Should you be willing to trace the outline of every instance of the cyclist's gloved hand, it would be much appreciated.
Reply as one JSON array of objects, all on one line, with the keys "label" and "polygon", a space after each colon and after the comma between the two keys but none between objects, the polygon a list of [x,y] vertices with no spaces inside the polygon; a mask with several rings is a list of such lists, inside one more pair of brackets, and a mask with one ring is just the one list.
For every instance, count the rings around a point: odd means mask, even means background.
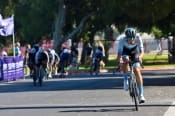
[{"label": "cyclist's gloved hand", "polygon": [[139,57],[139,61],[141,65],[142,68],[144,68],[143,63],[143,59],[140,55]]},{"label": "cyclist's gloved hand", "polygon": [[142,62],[143,57],[141,56],[140,57],[139,55],[138,60],[141,64]]}]

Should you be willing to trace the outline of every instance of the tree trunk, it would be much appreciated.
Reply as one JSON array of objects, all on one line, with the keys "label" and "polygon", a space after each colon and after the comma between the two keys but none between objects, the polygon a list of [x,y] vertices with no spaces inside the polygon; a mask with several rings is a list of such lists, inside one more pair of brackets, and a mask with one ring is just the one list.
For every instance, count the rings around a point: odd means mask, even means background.
[{"label": "tree trunk", "polygon": [[105,40],[108,40],[104,42],[106,43],[104,44],[105,46],[105,56],[104,60],[107,64],[108,61],[109,55],[109,50],[112,43],[113,42],[115,42],[111,39],[112,37],[112,31],[110,27],[108,25],[105,29]]},{"label": "tree trunk", "polygon": [[63,37],[62,36],[62,30],[65,20],[65,9],[64,0],[59,0],[58,10],[58,14],[56,15],[57,17],[56,16],[55,27],[55,31],[53,32],[54,46],[55,51],[58,52],[60,51],[61,45],[64,41]]},{"label": "tree trunk", "polygon": [[86,54],[86,50],[87,42],[83,44],[82,52],[81,57],[81,64],[85,65],[83,64],[85,64]]}]

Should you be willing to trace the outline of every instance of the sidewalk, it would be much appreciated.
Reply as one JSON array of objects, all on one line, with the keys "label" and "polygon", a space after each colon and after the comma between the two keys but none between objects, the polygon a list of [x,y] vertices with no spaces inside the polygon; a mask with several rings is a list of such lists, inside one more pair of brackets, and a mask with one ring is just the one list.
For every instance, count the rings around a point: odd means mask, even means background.
[{"label": "sidewalk", "polygon": [[[141,70],[144,71],[153,71],[160,70],[164,71],[169,70],[174,70],[175,72],[175,66],[168,66],[164,65],[166,66],[143,66],[145,67]],[[67,75],[75,75],[73,76],[77,75],[84,74],[89,74],[89,71],[87,70],[85,71],[81,71],[71,72]],[[102,73],[111,72],[112,72],[116,69],[101,69],[100,72]],[[0,83],[4,82],[2,79],[0,82],[2,82]],[[54,75],[56,77],[59,75]],[[26,77],[24,79],[28,78],[30,77]],[[6,82],[8,82],[8,81],[4,81]]]},{"label": "sidewalk", "polygon": [[[146,66],[141,70],[144,71],[148,71],[161,70],[175,70],[175,66]],[[108,69],[103,69],[99,72],[110,72],[112,70],[114,69],[106,70]]]},{"label": "sidewalk", "polygon": [[[150,71],[163,70],[161,71],[165,70],[163,71],[168,70],[175,70],[175,66],[146,66],[141,70],[144,71]],[[89,71],[79,71],[75,72],[71,72],[70,75],[76,75],[89,73]],[[115,69],[101,69],[100,71],[101,73],[114,72]]]},{"label": "sidewalk", "polygon": [[141,70],[175,70],[175,66],[145,66],[144,69]]}]

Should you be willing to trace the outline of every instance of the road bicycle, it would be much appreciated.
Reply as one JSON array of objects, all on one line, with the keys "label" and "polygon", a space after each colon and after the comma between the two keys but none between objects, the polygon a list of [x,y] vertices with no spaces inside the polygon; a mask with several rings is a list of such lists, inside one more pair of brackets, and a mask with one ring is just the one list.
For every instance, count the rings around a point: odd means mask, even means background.
[{"label": "road bicycle", "polygon": [[45,69],[43,65],[42,64],[39,68],[39,72],[38,79],[39,86],[42,86],[43,82],[43,78],[46,76],[47,76],[46,70]]},{"label": "road bicycle", "polygon": [[60,62],[59,67],[59,71],[58,72],[60,73],[59,78],[65,78],[68,74],[67,70],[68,71],[68,69],[67,69],[69,64],[70,64],[70,61],[68,60],[63,60],[61,61]]},{"label": "road bicycle", "polygon": [[[133,68],[133,62],[130,61],[129,64],[129,68],[130,70],[128,72],[129,80],[128,78],[129,90],[129,94],[132,99],[132,100],[135,104],[135,108],[137,112],[139,109],[138,105],[139,107],[139,98],[138,87],[136,78]],[[144,68],[142,63],[141,62],[141,67]]]},{"label": "road bicycle", "polygon": [[46,66],[44,66],[48,64],[42,64],[38,67],[39,69],[38,70],[38,74],[35,70],[35,74],[33,74],[33,83],[35,87],[36,85],[37,80],[40,87],[41,85],[42,87],[44,76],[46,78],[47,77]]}]

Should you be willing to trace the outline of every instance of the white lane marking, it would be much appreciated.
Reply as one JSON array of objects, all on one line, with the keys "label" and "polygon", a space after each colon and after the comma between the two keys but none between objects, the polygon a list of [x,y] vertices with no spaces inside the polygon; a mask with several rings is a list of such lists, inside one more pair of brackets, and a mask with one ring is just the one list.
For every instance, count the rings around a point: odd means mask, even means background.
[{"label": "white lane marking", "polygon": [[164,116],[175,116],[175,101],[174,101],[169,108],[165,113]]}]

